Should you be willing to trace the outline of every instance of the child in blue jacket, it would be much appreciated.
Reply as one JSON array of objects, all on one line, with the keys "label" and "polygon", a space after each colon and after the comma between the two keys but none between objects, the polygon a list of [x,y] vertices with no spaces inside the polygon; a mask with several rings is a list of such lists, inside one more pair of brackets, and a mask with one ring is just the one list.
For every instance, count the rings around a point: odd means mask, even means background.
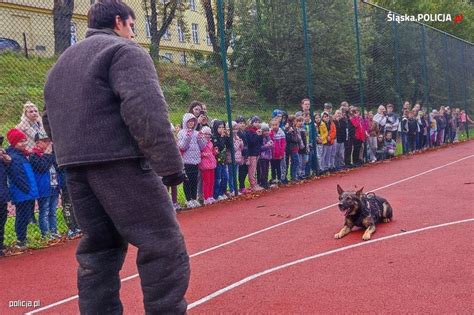
[{"label": "child in blue jacket", "polygon": [[35,136],[35,145],[30,156],[30,162],[34,173],[39,195],[38,201],[39,209],[39,225],[41,232],[43,238],[48,238],[52,240],[61,236],[57,233],[56,212],[60,190],[58,176],[58,171],[50,140],[46,134],[37,133]]},{"label": "child in blue jacket", "polygon": [[30,163],[27,157],[29,153],[27,150],[28,141],[26,135],[20,130],[15,128],[8,131],[7,138],[10,144],[6,152],[12,159],[10,164],[7,169],[8,180],[9,184],[9,191],[12,201],[15,206],[16,210],[15,229],[17,237],[17,242],[16,247],[21,250],[26,249],[27,226],[35,205],[35,201],[38,197],[38,191],[33,171]]}]

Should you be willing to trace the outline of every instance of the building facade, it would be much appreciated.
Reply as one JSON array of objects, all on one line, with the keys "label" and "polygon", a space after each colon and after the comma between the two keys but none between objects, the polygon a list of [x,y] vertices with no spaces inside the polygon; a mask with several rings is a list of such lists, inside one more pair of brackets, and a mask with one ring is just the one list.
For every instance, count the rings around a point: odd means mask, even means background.
[{"label": "building facade", "polygon": [[[0,37],[12,39],[18,42],[23,49],[27,49],[29,54],[49,57],[54,55],[53,0],[0,0]],[[207,31],[207,22],[203,8],[199,0],[181,0],[186,2],[186,9],[184,13],[185,33],[175,19],[161,39],[160,46],[160,56],[169,62],[185,64],[193,61],[196,55],[208,55],[213,51]],[[151,38],[148,11],[145,4],[149,4],[149,0],[123,0],[136,12],[135,40],[145,48],[149,47]],[[87,13],[90,6],[96,0],[75,0],[75,6],[71,26],[71,44],[84,39],[87,28]],[[163,4],[165,0],[158,0]]]}]

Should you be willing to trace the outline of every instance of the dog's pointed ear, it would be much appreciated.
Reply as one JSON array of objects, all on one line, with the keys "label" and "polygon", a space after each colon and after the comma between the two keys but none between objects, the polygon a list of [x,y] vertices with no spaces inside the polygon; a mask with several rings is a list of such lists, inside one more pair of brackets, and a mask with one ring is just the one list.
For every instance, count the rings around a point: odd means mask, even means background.
[{"label": "dog's pointed ear", "polygon": [[361,189],[356,192],[356,194],[359,198],[360,197],[364,188],[363,186]]},{"label": "dog's pointed ear", "polygon": [[341,195],[344,191],[338,183],[337,188],[338,194]]}]

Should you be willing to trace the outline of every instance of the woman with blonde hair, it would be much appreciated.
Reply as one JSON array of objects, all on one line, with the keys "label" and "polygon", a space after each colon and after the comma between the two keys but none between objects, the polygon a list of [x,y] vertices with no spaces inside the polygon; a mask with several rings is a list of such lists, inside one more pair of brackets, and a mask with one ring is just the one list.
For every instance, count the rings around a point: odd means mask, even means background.
[{"label": "woman with blonde hair", "polygon": [[46,134],[43,125],[41,117],[39,113],[38,107],[30,101],[27,101],[23,106],[23,111],[20,123],[14,128],[20,129],[27,137],[28,142],[27,145],[27,150],[31,150],[35,145],[35,135],[39,133],[42,134]]}]

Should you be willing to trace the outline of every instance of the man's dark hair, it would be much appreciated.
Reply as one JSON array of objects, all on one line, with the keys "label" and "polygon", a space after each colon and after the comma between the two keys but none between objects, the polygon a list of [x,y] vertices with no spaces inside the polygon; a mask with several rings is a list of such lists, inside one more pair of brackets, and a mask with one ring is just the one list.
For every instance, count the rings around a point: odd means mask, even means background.
[{"label": "man's dark hair", "polygon": [[124,24],[126,20],[130,17],[135,18],[135,13],[129,6],[125,4],[120,0],[99,0],[94,4],[93,4],[89,10],[88,15],[88,27],[96,29],[103,29],[105,28],[114,29],[115,25],[115,17],[119,15]]}]

